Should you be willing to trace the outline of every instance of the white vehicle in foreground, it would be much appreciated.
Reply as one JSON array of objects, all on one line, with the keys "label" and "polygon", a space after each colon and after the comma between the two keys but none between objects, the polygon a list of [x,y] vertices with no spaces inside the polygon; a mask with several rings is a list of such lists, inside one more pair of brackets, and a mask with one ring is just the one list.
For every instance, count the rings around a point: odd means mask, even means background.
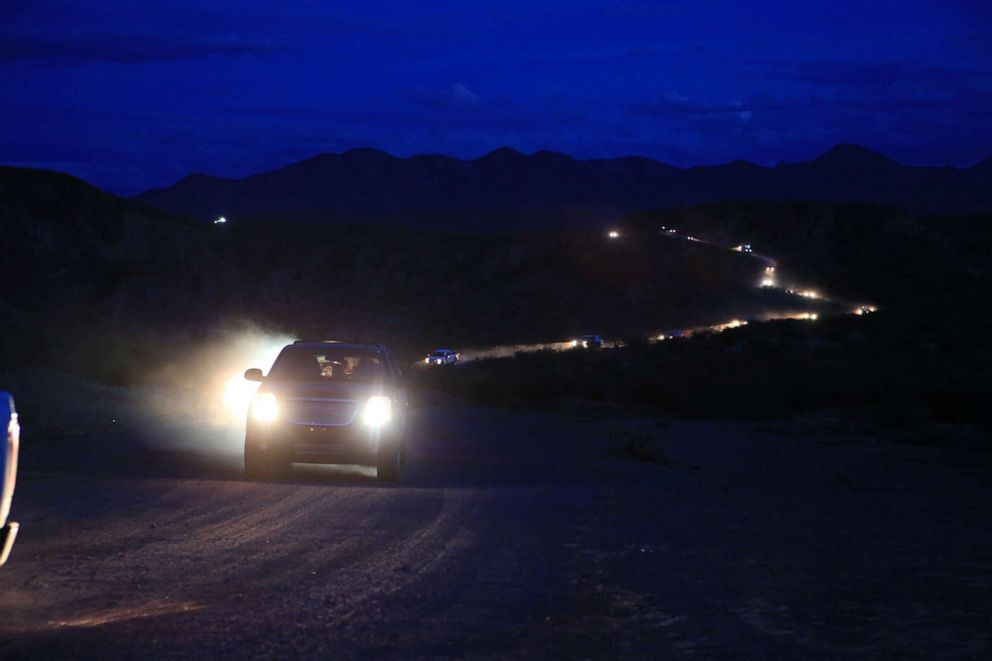
[{"label": "white vehicle in foreground", "polygon": [[6,439],[3,444],[3,449],[0,455],[0,565],[4,564],[8,558],[19,528],[17,523],[7,521],[10,509],[16,478],[20,428],[13,398],[10,394],[4,391],[0,391],[0,419],[6,427]]},{"label": "white vehicle in foreground", "polygon": [[440,366],[453,365],[457,363],[459,356],[458,352],[448,349],[436,349],[429,354],[425,359],[425,364],[429,366]]}]

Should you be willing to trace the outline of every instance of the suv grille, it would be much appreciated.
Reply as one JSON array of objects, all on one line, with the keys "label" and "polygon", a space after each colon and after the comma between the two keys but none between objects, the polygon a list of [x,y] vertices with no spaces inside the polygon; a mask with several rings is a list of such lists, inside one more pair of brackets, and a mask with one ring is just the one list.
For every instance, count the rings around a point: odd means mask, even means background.
[{"label": "suv grille", "polygon": [[342,399],[308,398],[289,398],[284,400],[287,419],[291,424],[321,426],[345,426],[351,424],[355,419],[359,405],[358,401]]}]

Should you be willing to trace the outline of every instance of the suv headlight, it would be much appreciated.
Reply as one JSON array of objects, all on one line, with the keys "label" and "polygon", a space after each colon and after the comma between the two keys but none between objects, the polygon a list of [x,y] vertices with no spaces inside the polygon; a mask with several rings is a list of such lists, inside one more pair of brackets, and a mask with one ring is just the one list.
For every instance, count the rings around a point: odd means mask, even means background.
[{"label": "suv headlight", "polygon": [[276,420],[278,416],[278,405],[275,395],[271,393],[259,393],[254,399],[252,406],[252,414],[255,419],[260,422],[272,422]]},{"label": "suv headlight", "polygon": [[381,427],[387,424],[392,419],[392,403],[390,398],[386,396],[371,396],[364,407],[363,416],[363,420],[365,424],[371,427]]}]

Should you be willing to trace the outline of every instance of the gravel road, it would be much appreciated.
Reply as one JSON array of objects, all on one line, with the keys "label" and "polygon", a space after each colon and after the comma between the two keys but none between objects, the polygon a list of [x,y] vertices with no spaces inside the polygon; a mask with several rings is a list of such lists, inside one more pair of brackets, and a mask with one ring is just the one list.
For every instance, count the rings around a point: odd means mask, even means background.
[{"label": "gravel road", "polygon": [[743,658],[987,657],[992,653],[992,531],[988,523],[990,453],[976,449],[902,445],[817,424],[752,425],[657,421],[600,414],[563,415],[439,405],[417,410],[407,471],[399,485],[379,485],[366,469],[301,466],[290,479],[275,483],[245,482],[235,465],[204,451],[155,448],[130,431],[33,439],[25,420],[22,468],[13,513],[23,526],[10,563],[0,571],[0,647],[4,658],[362,657],[614,657]]}]

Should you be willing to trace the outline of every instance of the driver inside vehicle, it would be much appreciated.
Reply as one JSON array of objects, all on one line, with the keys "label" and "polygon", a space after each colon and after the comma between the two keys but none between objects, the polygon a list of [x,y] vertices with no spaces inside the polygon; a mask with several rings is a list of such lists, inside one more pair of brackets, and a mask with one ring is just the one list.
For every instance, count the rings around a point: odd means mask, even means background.
[{"label": "driver inside vehicle", "polygon": [[374,359],[363,356],[358,362],[353,374],[354,380],[365,381],[375,381],[381,377],[380,364]]}]

